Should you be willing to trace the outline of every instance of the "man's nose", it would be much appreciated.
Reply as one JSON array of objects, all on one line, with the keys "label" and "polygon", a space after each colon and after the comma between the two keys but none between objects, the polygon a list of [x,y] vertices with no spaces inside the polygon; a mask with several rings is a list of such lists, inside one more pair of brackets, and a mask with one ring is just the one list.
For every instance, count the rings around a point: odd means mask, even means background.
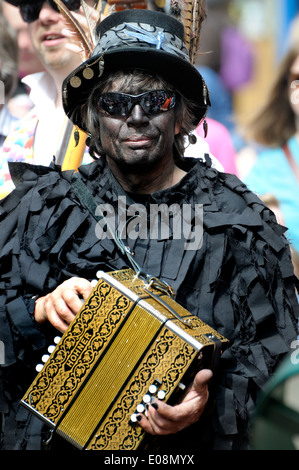
[{"label": "man's nose", "polygon": [[133,123],[131,124],[137,125],[135,124],[143,125],[148,123],[149,119],[147,114],[145,113],[140,104],[135,104],[131,110],[130,114],[128,116],[127,120],[128,124]]},{"label": "man's nose", "polygon": [[60,13],[55,10],[54,9],[48,2],[43,2],[40,12],[39,16],[39,20],[43,22],[56,21],[60,19],[62,17]]}]

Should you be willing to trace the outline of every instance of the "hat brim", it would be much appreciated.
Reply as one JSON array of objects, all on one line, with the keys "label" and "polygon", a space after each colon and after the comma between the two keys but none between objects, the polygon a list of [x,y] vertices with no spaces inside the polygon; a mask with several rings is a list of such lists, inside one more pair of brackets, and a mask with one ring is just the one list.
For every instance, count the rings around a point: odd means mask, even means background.
[{"label": "hat brim", "polygon": [[[184,59],[177,56],[173,56],[166,52],[149,47],[123,47],[106,52],[103,57],[104,61],[104,73],[99,77],[99,66],[100,56],[93,56],[73,71],[71,75],[66,78],[63,84],[63,101],[65,112],[75,125],[87,132],[81,120],[81,107],[87,100],[92,88],[103,80],[109,73],[120,70],[141,70],[153,74],[160,75],[173,85],[184,97],[194,102],[195,126],[205,117],[209,103],[208,97],[204,92],[205,83],[201,75],[196,68]],[[94,73],[92,78],[85,78],[83,73],[86,68],[92,69]],[[80,86],[75,87],[71,85],[71,78],[75,76],[79,78]]]}]

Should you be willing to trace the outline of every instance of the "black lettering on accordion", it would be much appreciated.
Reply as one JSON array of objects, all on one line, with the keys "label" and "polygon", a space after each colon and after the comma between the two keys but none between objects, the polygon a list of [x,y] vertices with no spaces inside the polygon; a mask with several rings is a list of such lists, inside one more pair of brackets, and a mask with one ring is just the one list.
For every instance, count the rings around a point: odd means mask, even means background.
[{"label": "black lettering on accordion", "polygon": [[77,345],[77,346],[72,352],[65,365],[65,370],[70,370],[78,360],[79,357],[85,347],[93,336],[93,331],[94,330],[90,329],[85,332],[85,333],[81,339],[81,340]]}]

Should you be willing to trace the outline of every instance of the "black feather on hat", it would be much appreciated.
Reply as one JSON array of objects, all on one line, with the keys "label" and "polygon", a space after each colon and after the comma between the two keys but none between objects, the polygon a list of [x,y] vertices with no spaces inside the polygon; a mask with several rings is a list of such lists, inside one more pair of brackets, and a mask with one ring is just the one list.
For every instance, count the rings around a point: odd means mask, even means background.
[{"label": "black feather on hat", "polygon": [[202,77],[195,67],[191,64],[186,46],[184,42],[184,27],[182,23],[170,15],[155,11],[137,10],[125,10],[110,15],[98,24],[96,32],[98,42],[90,58],[77,67],[64,81],[62,90],[64,108],[67,115],[78,127],[88,132],[83,126],[81,118],[81,106],[86,102],[92,88],[111,72],[122,70],[136,69],[160,75],[169,82],[185,97],[193,101],[195,105],[195,125],[199,124],[206,115],[210,103],[208,90]]}]

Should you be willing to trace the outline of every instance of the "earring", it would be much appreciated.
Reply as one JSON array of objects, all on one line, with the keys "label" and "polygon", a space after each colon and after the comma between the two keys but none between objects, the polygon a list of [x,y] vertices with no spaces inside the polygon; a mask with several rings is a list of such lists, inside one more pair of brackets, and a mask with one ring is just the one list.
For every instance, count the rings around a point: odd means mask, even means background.
[{"label": "earring", "polygon": [[208,134],[208,125],[206,120],[205,118],[203,124],[204,134],[204,138],[206,138]]},{"label": "earring", "polygon": [[188,135],[189,143],[193,145],[196,144],[197,140],[197,137],[192,133],[191,133]]},{"label": "earring", "polygon": [[80,136],[78,128],[76,127],[74,131],[74,137],[75,143],[75,147],[77,147],[79,143]]},{"label": "earring", "polygon": [[86,146],[89,147],[91,142],[91,136],[90,133],[86,139]]}]

